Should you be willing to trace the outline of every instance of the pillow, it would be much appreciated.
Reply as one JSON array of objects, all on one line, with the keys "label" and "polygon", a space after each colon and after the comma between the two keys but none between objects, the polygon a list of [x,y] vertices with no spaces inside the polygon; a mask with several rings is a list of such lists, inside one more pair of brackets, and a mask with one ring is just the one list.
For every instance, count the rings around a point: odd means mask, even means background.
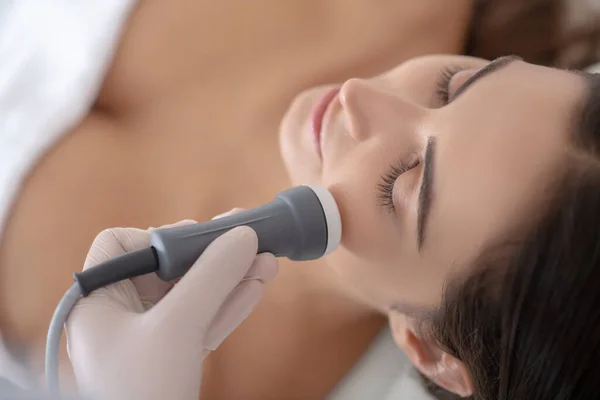
[{"label": "pillow", "polygon": [[600,63],[598,63],[592,65],[585,69],[589,72],[600,73]]}]

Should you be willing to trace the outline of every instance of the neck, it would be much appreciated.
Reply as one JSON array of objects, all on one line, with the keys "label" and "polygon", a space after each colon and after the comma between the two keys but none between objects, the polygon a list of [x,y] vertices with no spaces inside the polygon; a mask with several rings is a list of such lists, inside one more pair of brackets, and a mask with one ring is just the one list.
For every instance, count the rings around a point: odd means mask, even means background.
[{"label": "neck", "polygon": [[294,304],[311,315],[316,319],[322,319],[336,325],[342,323],[352,323],[374,318],[381,314],[374,308],[366,303],[341,281],[335,272],[321,260],[306,262],[293,262],[286,259],[279,259],[280,268],[278,277],[270,289],[270,295],[282,302]]}]

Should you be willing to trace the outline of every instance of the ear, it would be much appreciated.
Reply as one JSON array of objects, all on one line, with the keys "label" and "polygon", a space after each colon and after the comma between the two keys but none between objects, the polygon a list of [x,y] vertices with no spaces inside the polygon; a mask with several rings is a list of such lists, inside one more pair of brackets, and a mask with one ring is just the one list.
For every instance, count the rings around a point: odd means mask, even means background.
[{"label": "ear", "polygon": [[473,386],[471,376],[463,362],[442,350],[438,343],[432,338],[424,337],[419,332],[415,318],[393,311],[389,315],[390,326],[396,343],[406,354],[417,369],[437,385],[462,397],[467,397],[473,395]]}]

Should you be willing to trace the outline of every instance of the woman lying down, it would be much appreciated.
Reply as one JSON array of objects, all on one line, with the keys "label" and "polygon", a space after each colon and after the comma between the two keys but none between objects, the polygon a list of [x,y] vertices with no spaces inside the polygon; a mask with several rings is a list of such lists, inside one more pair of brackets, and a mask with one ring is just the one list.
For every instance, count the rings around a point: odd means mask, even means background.
[{"label": "woman lying down", "polygon": [[[599,397],[600,293],[597,289],[600,257],[600,163],[596,151],[600,138],[600,77],[537,66],[509,56],[490,61],[463,56],[429,56],[410,59],[374,76],[391,58],[363,68],[357,63],[337,76],[329,65],[332,83],[298,93],[282,119],[277,137],[254,116],[269,120],[284,113],[268,99],[281,98],[316,79],[316,68],[302,53],[289,65],[273,64],[274,55],[248,45],[240,35],[196,45],[210,33],[197,23],[200,8],[206,21],[207,10],[189,2],[145,3],[134,11],[92,111],[37,163],[13,203],[5,228],[0,256],[2,314],[0,327],[7,345],[34,371],[39,371],[43,341],[50,315],[74,271],[78,271],[95,234],[110,226],[156,226],[187,218],[202,220],[235,206],[251,207],[270,200],[278,191],[300,183],[325,185],[338,201],[344,228],[341,248],[323,260],[299,264],[281,260],[280,273],[253,314],[206,360],[201,395],[209,399],[320,399],[332,394],[382,332],[390,332],[399,348],[442,397],[444,391],[480,399],[587,399]],[[218,72],[209,69],[204,62],[219,63],[219,46],[229,41],[239,62],[223,63]],[[354,47],[340,49],[338,57],[312,50],[321,61],[352,60]],[[440,52],[458,52],[461,35],[452,43],[439,42]],[[381,22],[362,31],[373,43],[386,44],[375,36]],[[376,22],[385,21],[385,13],[366,8]],[[214,15],[227,11],[214,4]],[[264,35],[274,41],[288,39]]]}]

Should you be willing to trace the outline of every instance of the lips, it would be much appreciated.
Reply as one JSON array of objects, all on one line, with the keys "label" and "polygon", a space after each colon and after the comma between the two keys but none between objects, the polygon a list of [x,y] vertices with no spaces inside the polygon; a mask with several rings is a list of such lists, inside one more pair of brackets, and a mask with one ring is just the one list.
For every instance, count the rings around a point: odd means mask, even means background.
[{"label": "lips", "polygon": [[317,154],[322,158],[321,144],[323,121],[326,112],[333,99],[336,97],[339,92],[340,88],[332,88],[325,93],[319,100],[316,104],[311,115],[312,115],[311,121],[312,125],[312,133],[314,142],[315,142]]}]

